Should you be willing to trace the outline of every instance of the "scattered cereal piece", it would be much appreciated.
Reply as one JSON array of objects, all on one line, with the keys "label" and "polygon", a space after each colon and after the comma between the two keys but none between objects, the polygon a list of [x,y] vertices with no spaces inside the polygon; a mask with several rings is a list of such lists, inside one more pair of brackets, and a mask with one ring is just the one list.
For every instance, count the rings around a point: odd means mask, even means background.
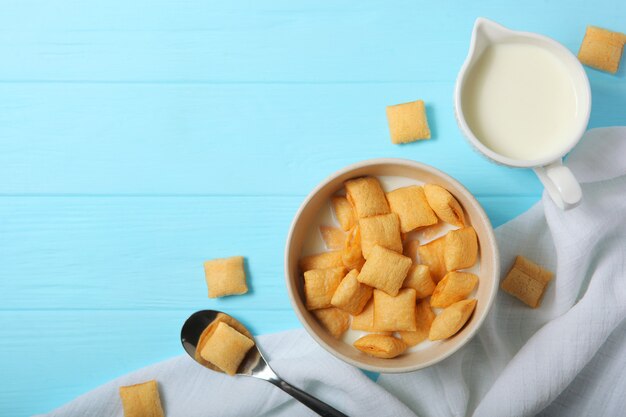
[{"label": "scattered cereal piece", "polygon": [[444,308],[464,299],[471,294],[478,283],[478,278],[475,274],[463,272],[452,271],[445,275],[445,276],[437,285],[432,294],[430,301],[430,306],[437,308]]},{"label": "scattered cereal piece", "polygon": [[371,177],[363,177],[346,181],[345,186],[348,200],[354,208],[358,218],[368,217],[382,214],[386,214],[390,212],[389,206],[382,188],[378,179]]},{"label": "scattered cereal piece", "polygon": [[475,299],[470,299],[457,302],[444,309],[442,313],[435,317],[430,328],[429,337],[430,340],[439,340],[451,337],[459,331],[467,321],[474,310],[477,300]]},{"label": "scattered cereal piece", "polygon": [[592,26],[588,26],[578,54],[579,60],[584,64],[594,68],[614,74],[618,71],[623,50],[626,40],[626,35],[618,32],[614,32]]},{"label": "scattered cereal piece", "polygon": [[208,298],[214,298],[229,295],[246,293],[248,290],[244,268],[244,258],[239,255],[234,257],[211,260],[204,262],[205,277],[208,288]]},{"label": "scattered cereal piece", "polygon": [[452,271],[470,267],[475,264],[478,254],[478,243],[476,233],[473,227],[470,226],[448,232],[445,236],[445,245],[444,254],[445,264],[447,271]]},{"label": "scattered cereal piece", "polygon": [[366,261],[357,278],[359,282],[384,291],[393,296],[397,295],[412,263],[411,259],[389,249],[376,245],[372,250],[370,258]]},{"label": "scattered cereal piece", "polygon": [[362,337],[354,342],[354,346],[359,350],[371,356],[382,358],[393,358],[401,354],[406,350],[407,346],[403,341],[392,336],[377,334],[369,334],[363,337]]},{"label": "scattered cereal piece", "polygon": [[428,338],[428,336],[432,322],[435,317],[435,315],[430,306],[428,300],[422,300],[415,306],[416,324],[416,331],[402,331],[398,332],[402,340],[409,346],[415,346]]},{"label": "scattered cereal piece", "polygon": [[332,307],[329,308],[314,310],[313,313],[324,328],[328,330],[332,336],[338,339],[350,326],[350,315],[347,313],[337,308]]},{"label": "scattered cereal piece", "polygon": [[339,267],[343,266],[342,255],[342,251],[333,251],[327,252],[306,256],[300,259],[299,263],[300,269],[304,272],[315,269],[323,269]]},{"label": "scattered cereal piece", "polygon": [[331,300],[332,305],[352,315],[359,315],[371,297],[372,295],[372,288],[359,282],[357,278],[359,271],[353,269],[345,276],[337,288]]},{"label": "scattered cereal piece", "polygon": [[424,102],[421,100],[386,107],[387,116],[392,143],[397,144],[411,142],[422,139],[430,139],[431,135],[426,115]]},{"label": "scattered cereal piece", "polygon": [[304,273],[304,290],[307,310],[312,310],[331,307],[331,300],[334,293],[344,276],[345,271],[343,267],[320,269],[309,270]]},{"label": "scattered cereal piece", "polygon": [[553,273],[532,262],[522,256],[517,256],[513,266],[501,284],[501,288],[506,292],[514,296],[533,308],[537,308],[539,306],[547,285],[553,277]]},{"label": "scattered cereal piece", "polygon": [[435,282],[439,282],[445,275],[447,271],[444,258],[445,236],[443,236],[424,245],[419,246],[417,250],[419,263],[424,264],[428,266],[432,277]]},{"label": "scattered cereal piece", "polygon": [[200,354],[202,358],[218,367],[226,373],[233,376],[237,371],[246,354],[254,345],[254,341],[239,332],[224,322],[219,322],[215,330],[206,342]]},{"label": "scattered cereal piece", "polygon": [[159,394],[157,381],[151,380],[143,383],[127,386],[123,386],[119,388],[119,394],[121,398],[124,414],[125,417],[163,417],[164,415]]},{"label": "scattered cereal piece", "polygon": [[407,233],[418,228],[436,224],[438,221],[437,217],[429,205],[426,199],[423,188],[419,186],[410,186],[399,188],[387,193],[387,198],[391,211],[399,215],[401,233]]},{"label": "scattered cereal piece", "polygon": [[436,285],[434,281],[432,280],[428,266],[417,264],[413,264],[409,270],[406,278],[403,283],[403,288],[412,288],[416,290],[416,297],[419,299],[430,296],[433,292]]},{"label": "scattered cereal piece", "polygon": [[379,290],[374,290],[373,294],[374,304],[374,327],[383,331],[416,331],[415,309],[416,299],[416,293],[414,289],[406,288],[399,291],[396,296],[391,296],[384,292]]},{"label": "scattered cereal piece", "polygon": [[370,252],[374,246],[378,245],[397,252],[401,253],[403,249],[402,239],[400,233],[400,223],[398,215],[394,213],[382,215],[359,219],[359,225],[361,236],[361,244],[363,256],[367,261]]},{"label": "scattered cereal piece", "polygon": [[338,221],[341,227],[344,231],[348,231],[356,225],[356,215],[352,206],[346,197],[340,196],[336,196],[331,198],[332,205],[334,214]]},{"label": "scattered cereal piece", "polygon": [[463,227],[465,224],[464,214],[461,206],[454,196],[446,189],[440,186],[432,184],[426,184],[423,188],[428,204],[434,211],[440,220],[458,227]]},{"label": "scattered cereal piece", "polygon": [[344,246],[346,235],[341,229],[335,227],[327,226],[320,226],[320,232],[327,248],[330,249],[342,249]]}]

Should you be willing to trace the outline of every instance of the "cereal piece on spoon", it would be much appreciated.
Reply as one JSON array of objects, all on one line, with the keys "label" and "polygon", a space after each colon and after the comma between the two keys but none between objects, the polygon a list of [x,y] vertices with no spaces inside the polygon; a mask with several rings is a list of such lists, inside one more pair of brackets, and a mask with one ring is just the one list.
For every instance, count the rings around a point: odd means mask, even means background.
[{"label": "cereal piece on spoon", "polygon": [[219,322],[214,332],[206,342],[203,347],[200,353],[202,358],[218,367],[223,371],[229,375],[235,375],[247,352],[255,345],[254,341],[239,332],[224,322]]}]

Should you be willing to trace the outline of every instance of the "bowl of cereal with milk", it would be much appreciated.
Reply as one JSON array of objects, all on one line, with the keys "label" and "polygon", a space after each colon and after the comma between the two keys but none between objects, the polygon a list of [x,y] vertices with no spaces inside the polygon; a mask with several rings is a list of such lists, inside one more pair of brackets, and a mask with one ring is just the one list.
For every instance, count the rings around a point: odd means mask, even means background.
[{"label": "bowl of cereal with milk", "polygon": [[494,300],[499,280],[499,255],[491,223],[477,200],[456,180],[429,165],[402,159],[374,159],[353,164],[334,173],[315,188],[305,199],[292,222],[285,249],[285,269],[287,289],[296,314],[306,330],[320,345],[339,359],[365,370],[384,373],[410,372],[435,364],[457,351],[476,334]]}]

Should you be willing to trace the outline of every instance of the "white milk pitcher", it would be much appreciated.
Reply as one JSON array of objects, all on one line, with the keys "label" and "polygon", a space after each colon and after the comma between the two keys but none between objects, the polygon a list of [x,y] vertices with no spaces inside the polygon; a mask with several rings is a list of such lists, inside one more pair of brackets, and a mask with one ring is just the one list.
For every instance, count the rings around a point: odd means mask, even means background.
[{"label": "white milk pitcher", "polygon": [[507,166],[533,169],[556,204],[563,209],[575,207],[582,199],[582,192],[579,184],[570,170],[562,164],[562,159],[579,141],[587,127],[591,108],[591,93],[588,79],[582,66],[576,57],[561,44],[547,37],[533,33],[513,31],[487,19],[479,18],[475,23],[468,55],[458,75],[454,95],[454,102],[457,121],[462,132],[473,147],[492,161]]}]

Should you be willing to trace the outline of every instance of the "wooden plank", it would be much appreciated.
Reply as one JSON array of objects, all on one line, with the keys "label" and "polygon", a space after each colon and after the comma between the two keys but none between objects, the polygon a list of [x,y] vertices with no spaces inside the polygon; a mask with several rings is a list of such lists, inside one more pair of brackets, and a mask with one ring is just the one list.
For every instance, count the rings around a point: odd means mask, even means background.
[{"label": "wooden plank", "polygon": [[[303,197],[0,197],[0,219],[12,219],[0,223],[0,252],[4,261],[0,263],[0,309],[121,309],[182,310],[207,308],[253,310],[258,309],[290,309],[284,284],[283,251],[288,227]],[[243,255],[247,257],[252,292],[244,296],[208,300],[202,267],[202,260],[231,255]],[[480,197],[495,226],[520,213],[536,201],[537,197]]]},{"label": "wooden plank", "polygon": [[[304,195],[333,171],[357,161],[378,157],[399,157],[422,161],[446,171],[478,195],[536,195],[542,188],[532,171],[507,168],[492,164],[472,150],[457,128],[451,103],[453,83],[448,83],[307,85],[168,85],[0,84],[0,94],[4,98],[0,106],[0,194],[153,194]],[[425,99],[434,136],[432,140],[400,146],[390,144],[384,105],[417,99]],[[626,84],[611,80],[594,85],[594,108],[590,126],[626,124]]]}]

